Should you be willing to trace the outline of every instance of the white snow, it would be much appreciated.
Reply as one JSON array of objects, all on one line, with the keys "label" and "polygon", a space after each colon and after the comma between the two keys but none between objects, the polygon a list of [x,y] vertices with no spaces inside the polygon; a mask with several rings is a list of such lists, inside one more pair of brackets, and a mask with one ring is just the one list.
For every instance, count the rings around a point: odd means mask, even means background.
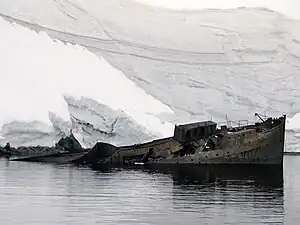
[{"label": "white snow", "polygon": [[289,118],[287,118],[286,129],[287,130],[293,131],[296,132],[300,132],[300,113],[296,113],[293,117]]},{"label": "white snow", "polygon": [[0,122],[0,128],[3,124],[15,121],[39,121],[49,125],[53,124],[49,118],[49,111],[66,121],[70,120],[68,108],[63,95],[69,95],[78,99],[83,96],[92,99],[110,107],[112,110],[122,110],[135,121],[142,126],[148,127],[150,119],[155,122],[149,131],[164,136],[170,133],[170,124],[164,124],[155,116],[161,113],[173,113],[171,109],[149,95],[130,80],[120,71],[111,66],[104,58],[100,58],[93,54],[83,47],[77,45],[65,44],[61,42],[52,40],[46,33],[42,32],[38,33],[22,26],[9,23],[0,17],[0,50],[1,70],[0,109],[1,113]]},{"label": "white snow", "polygon": [[[145,141],[152,140],[153,138],[161,136],[161,133],[153,134],[153,130],[151,130],[138,124],[125,113],[121,110],[114,110],[105,105],[99,103],[93,99],[83,98],[77,100],[70,96],[64,98],[68,104],[68,108],[71,118],[71,126],[72,132],[81,144],[86,147],[92,147],[97,141],[106,142],[116,145],[127,145],[135,143],[139,143]],[[67,125],[62,125],[57,123],[56,130],[60,133],[67,133],[60,128],[70,127]]]},{"label": "white snow", "polygon": [[297,10],[300,6],[299,1],[295,0],[231,0],[227,1],[221,0],[213,0],[209,1],[203,0],[133,0],[138,2],[152,6],[165,8],[175,10],[190,10],[213,9],[229,9],[241,7],[261,7],[266,8],[282,13],[291,17],[299,18],[299,14]]}]

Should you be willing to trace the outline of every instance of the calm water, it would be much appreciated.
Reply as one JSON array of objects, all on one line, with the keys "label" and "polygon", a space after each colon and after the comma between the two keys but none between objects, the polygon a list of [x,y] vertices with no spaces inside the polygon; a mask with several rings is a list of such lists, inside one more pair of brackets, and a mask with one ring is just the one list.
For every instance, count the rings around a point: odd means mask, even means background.
[{"label": "calm water", "polygon": [[103,171],[87,168],[46,164],[0,161],[0,219],[2,225],[21,224],[137,224],[190,224],[297,224],[300,217],[300,157],[294,156],[285,156],[283,171],[278,169],[254,168],[223,168],[193,169],[181,168],[181,170],[160,171],[156,173],[143,170],[118,169]]}]

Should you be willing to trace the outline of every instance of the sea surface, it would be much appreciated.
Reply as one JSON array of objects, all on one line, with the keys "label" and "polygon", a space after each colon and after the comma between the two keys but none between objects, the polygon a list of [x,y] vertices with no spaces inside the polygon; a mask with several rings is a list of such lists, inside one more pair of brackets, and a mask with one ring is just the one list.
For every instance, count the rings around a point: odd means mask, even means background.
[{"label": "sea surface", "polygon": [[140,168],[136,169],[101,169],[63,165],[45,164],[21,162],[11,162],[4,160],[0,160],[0,218],[1,224],[6,225],[20,224],[25,225],[37,224],[41,225],[50,224],[150,224],[190,224],[297,224],[300,211],[300,185],[299,156],[285,156],[283,168],[235,167],[225,167],[219,168],[205,167],[183,168],[161,168],[154,170]]}]

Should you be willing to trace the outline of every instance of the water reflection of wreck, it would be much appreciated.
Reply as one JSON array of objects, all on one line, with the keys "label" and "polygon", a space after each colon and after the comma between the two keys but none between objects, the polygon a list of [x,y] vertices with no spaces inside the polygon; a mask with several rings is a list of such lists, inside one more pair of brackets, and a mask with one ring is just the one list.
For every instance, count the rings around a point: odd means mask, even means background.
[{"label": "water reflection of wreck", "polygon": [[173,176],[174,184],[183,185],[187,185],[194,184],[199,185],[203,184],[206,185],[212,183],[216,183],[226,185],[226,182],[236,182],[240,184],[250,184],[258,188],[283,188],[283,167],[276,165],[267,165],[263,164],[255,165],[250,165],[246,164],[240,165],[233,164],[227,165],[220,164],[206,165],[192,165],[158,164],[144,165],[143,169],[151,173],[155,172],[160,173],[169,174]]}]

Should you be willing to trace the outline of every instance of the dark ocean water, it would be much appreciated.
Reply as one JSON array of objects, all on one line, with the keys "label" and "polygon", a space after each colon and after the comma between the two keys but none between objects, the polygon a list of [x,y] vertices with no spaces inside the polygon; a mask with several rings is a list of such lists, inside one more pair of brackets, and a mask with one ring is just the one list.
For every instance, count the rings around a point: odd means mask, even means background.
[{"label": "dark ocean water", "polygon": [[300,173],[298,169],[300,161],[300,157],[294,156],[284,156],[284,168],[251,167],[194,168],[160,169],[155,172],[143,169],[132,170],[125,169],[96,170],[91,168],[33,163],[0,161],[0,218],[1,224],[9,225],[16,224],[42,224],[166,224],[297,224],[300,211]]}]

